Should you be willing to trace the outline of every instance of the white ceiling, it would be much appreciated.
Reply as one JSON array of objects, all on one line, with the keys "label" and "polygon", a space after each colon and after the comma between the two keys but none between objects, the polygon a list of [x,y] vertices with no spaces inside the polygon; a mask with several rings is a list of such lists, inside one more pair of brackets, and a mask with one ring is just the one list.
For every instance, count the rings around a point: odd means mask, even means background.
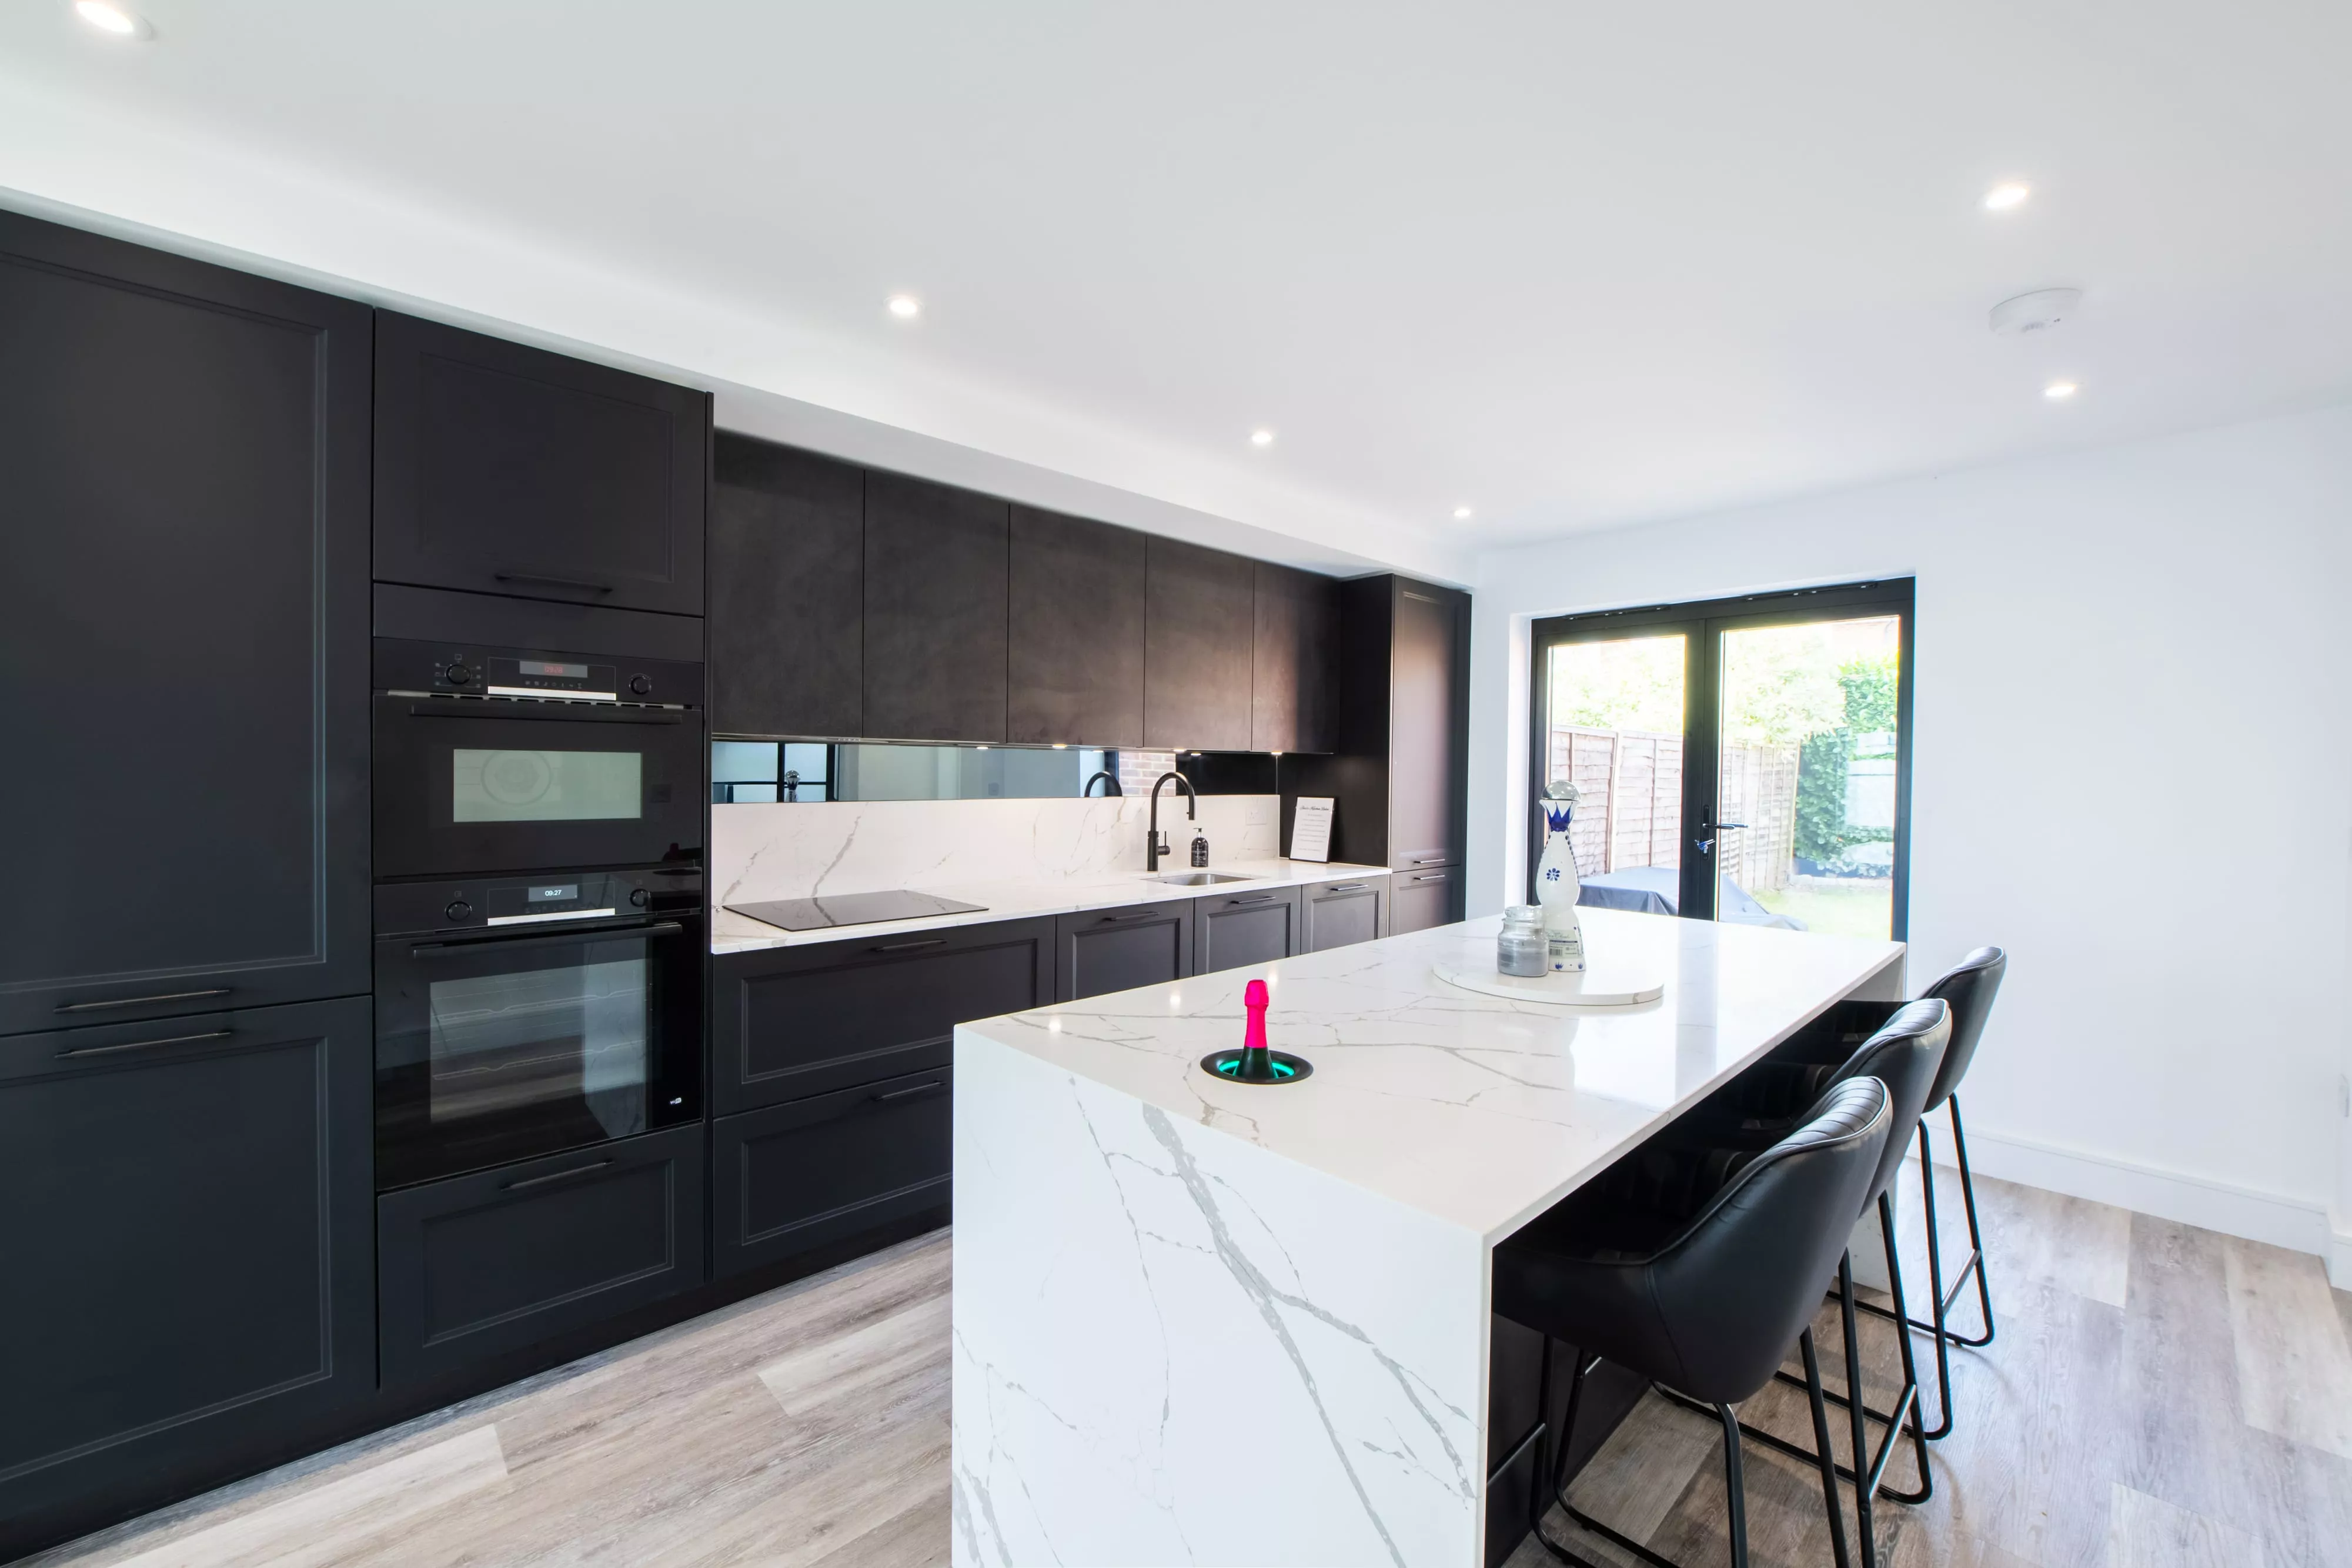
[{"label": "white ceiling", "polygon": [[[790,434],[796,408],[878,459],[893,434],[1118,493],[1450,576],[1484,543],[1717,507],[2352,396],[2352,7],[2315,0],[1783,4],[1194,4],[487,0],[135,0],[158,37],[125,46],[75,22],[66,0],[13,0],[0,11],[0,183],[37,211],[65,204],[414,300],[741,388],[742,422]],[[1995,339],[1984,316],[2004,296],[2056,284],[2087,290],[2079,319],[2040,341]],[[2025,208],[1991,216],[1979,198],[2004,176],[2034,183]],[[894,322],[882,301],[898,289],[923,298],[919,322]],[[2039,395],[2061,373],[2084,385],[2071,405]]]}]

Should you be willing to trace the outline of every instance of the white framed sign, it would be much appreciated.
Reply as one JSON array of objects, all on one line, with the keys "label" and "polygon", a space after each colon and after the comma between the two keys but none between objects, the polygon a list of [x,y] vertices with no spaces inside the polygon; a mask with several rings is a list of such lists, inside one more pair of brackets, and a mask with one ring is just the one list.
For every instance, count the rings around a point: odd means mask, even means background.
[{"label": "white framed sign", "polygon": [[1335,803],[1333,799],[1300,797],[1296,802],[1288,859],[1323,862],[1328,862],[1328,849]]}]

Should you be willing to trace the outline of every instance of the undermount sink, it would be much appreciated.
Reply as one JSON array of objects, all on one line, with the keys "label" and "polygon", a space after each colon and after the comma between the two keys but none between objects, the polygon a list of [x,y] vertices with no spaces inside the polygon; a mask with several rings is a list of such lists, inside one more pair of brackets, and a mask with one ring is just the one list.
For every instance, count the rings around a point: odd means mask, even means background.
[{"label": "undermount sink", "polygon": [[1235,874],[1199,871],[1165,873],[1149,875],[1144,879],[1178,886],[1206,886],[1248,880],[1251,878]]}]

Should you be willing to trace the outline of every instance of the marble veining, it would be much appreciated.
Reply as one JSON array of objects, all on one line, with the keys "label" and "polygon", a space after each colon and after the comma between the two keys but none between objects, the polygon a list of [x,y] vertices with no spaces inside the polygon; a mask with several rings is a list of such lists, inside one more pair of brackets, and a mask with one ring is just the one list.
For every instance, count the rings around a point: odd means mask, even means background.
[{"label": "marble veining", "polygon": [[[1461,991],[1433,977],[1433,961],[1490,962],[1496,918],[993,1019],[959,1031],[1011,1046],[1185,1119],[1267,1149],[1499,1240],[1668,1116],[1703,1096],[1833,1000],[1869,983],[1892,997],[1900,987],[1903,946],[1597,909],[1585,912],[1589,943],[1629,956],[1668,980],[1660,1000],[1622,1008],[1576,1009]],[[1242,985],[1256,977],[1270,984],[1270,1042],[1315,1061],[1314,1078],[1277,1092],[1217,1082],[1196,1069],[1202,1054],[1239,1042]]]}]

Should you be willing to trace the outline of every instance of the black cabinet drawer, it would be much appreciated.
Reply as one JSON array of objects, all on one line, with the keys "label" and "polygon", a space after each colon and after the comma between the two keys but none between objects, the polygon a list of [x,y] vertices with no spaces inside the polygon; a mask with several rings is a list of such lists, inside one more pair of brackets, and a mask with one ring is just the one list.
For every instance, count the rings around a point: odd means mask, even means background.
[{"label": "black cabinet drawer", "polygon": [[1462,870],[1458,866],[1400,872],[1392,875],[1390,916],[1390,934],[1400,935],[1456,922],[1462,918]]},{"label": "black cabinet drawer", "polygon": [[713,1122],[715,1277],[722,1277],[778,1260],[948,1202],[952,1156],[952,1070],[945,1067]]},{"label": "black cabinet drawer", "polygon": [[1073,1000],[1181,978],[1192,972],[1194,918],[1191,901],[1181,899],[1063,915],[1055,919],[1056,997],[1062,1000]]},{"label": "black cabinet drawer", "polygon": [[1194,973],[1202,974],[1278,960],[1299,951],[1297,889],[1285,888],[1204,897],[1195,900]]},{"label": "black cabinet drawer", "polygon": [[532,1344],[554,1333],[586,1326],[704,1281],[704,1127],[698,1124],[386,1194],[378,1200],[381,1374],[386,1386],[412,1383]]},{"label": "black cabinet drawer", "polygon": [[1388,881],[1387,877],[1350,879],[1311,884],[1300,890],[1301,930],[1299,952],[1316,952],[1375,939],[1389,934],[1387,919]]},{"label": "black cabinet drawer", "polygon": [[16,1037],[0,1042],[0,1338],[10,1348],[0,1402],[0,1559],[16,1556],[16,1530],[40,1531],[47,1511],[85,1509],[269,1443],[374,1391],[371,1218],[370,1002],[360,998]]},{"label": "black cabinet drawer", "polygon": [[712,1103],[715,1113],[732,1113],[950,1064],[955,1024],[1045,1005],[1053,998],[1053,922],[1039,918],[959,927],[939,933],[844,940],[809,947],[724,955],[716,959],[716,1000],[712,1036]]},{"label": "black cabinet drawer", "polygon": [[382,580],[692,615],[702,614],[710,398],[709,393],[387,310],[375,313],[374,573]]}]

